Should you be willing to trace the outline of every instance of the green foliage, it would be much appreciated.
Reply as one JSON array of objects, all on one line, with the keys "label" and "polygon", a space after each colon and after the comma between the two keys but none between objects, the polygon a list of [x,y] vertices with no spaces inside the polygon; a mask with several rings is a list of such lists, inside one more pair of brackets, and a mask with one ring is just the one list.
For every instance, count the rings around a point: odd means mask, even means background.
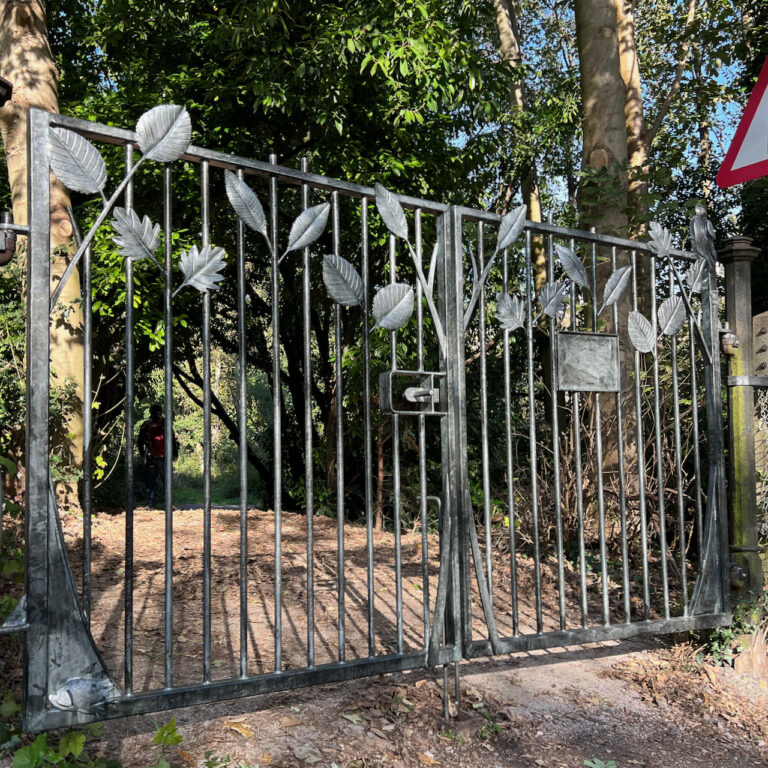
[{"label": "green foliage", "polygon": [[732,666],[736,655],[744,649],[743,644],[745,637],[765,629],[768,625],[768,592],[763,592],[754,603],[738,603],[734,611],[731,624],[716,628],[709,633],[703,646],[696,659],[699,663],[708,660],[719,666]]},{"label": "green foliage", "polygon": [[590,759],[585,759],[583,765],[587,768],[618,768],[617,763],[612,759],[607,761],[597,758],[592,758]]}]

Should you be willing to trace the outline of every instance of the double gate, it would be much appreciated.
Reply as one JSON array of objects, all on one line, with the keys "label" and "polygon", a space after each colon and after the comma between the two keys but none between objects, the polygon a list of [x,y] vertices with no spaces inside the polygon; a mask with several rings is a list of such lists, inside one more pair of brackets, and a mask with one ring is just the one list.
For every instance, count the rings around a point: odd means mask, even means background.
[{"label": "double gate", "polygon": [[[674,250],[668,232],[654,227],[648,244],[526,220],[524,207],[501,215],[409,197],[300,170],[190,146],[190,121],[184,109],[165,105],[146,112],[133,132],[31,110],[29,128],[27,567],[25,605],[16,617],[26,632],[24,724],[34,730],[526,650],[714,626],[729,621],[716,277],[708,255]],[[164,510],[150,513],[137,503],[141,471],[133,466],[141,395],[138,324],[154,311],[167,445],[171,445],[181,385],[201,403],[203,479],[199,511],[174,505],[174,460],[169,450],[164,457]],[[66,542],[49,470],[50,333],[62,316],[61,287],[80,273],[84,344],[82,525]],[[125,485],[120,511],[94,515],[95,388],[95,341],[105,328],[97,310],[100,258],[119,253],[125,299],[111,314],[121,326]],[[239,504],[231,511],[213,505],[212,414],[223,406],[212,390],[211,356],[224,336],[234,343],[231,411],[227,425],[237,441]],[[50,285],[50,170],[70,189],[101,200],[60,282]],[[272,480],[256,510],[249,461]],[[163,518],[164,541],[147,541],[136,532]],[[226,534],[238,545],[235,563],[216,552]],[[110,539],[93,535],[106,518],[112,521]],[[162,210],[157,224],[146,214]]]}]

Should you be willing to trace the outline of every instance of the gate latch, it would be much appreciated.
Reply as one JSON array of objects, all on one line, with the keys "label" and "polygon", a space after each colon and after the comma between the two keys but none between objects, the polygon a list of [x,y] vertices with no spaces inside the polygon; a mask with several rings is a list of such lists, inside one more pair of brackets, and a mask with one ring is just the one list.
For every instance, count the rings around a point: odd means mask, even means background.
[{"label": "gate latch", "polygon": [[437,409],[441,401],[440,383],[446,373],[435,372],[396,370],[391,370],[379,374],[380,400],[380,408],[384,413],[402,415],[445,415],[446,412]]}]

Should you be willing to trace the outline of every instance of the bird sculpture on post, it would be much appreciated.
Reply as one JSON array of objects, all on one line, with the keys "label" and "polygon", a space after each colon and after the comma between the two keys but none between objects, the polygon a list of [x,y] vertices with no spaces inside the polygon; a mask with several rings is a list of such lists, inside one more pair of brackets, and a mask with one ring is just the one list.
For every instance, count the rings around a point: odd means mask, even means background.
[{"label": "bird sculpture on post", "polygon": [[697,254],[705,259],[710,269],[714,269],[717,258],[715,246],[715,232],[712,224],[707,217],[705,206],[699,203],[695,208],[695,214],[690,221],[690,235],[692,248]]}]

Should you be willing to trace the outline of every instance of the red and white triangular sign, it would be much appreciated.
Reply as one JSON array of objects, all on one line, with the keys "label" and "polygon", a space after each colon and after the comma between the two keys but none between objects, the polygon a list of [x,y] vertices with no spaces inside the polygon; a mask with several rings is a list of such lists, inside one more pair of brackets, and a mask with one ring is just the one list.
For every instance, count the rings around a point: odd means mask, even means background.
[{"label": "red and white triangular sign", "polygon": [[768,175],[768,59],[766,59],[743,116],[739,124],[727,153],[716,178],[717,184],[723,188]]}]

